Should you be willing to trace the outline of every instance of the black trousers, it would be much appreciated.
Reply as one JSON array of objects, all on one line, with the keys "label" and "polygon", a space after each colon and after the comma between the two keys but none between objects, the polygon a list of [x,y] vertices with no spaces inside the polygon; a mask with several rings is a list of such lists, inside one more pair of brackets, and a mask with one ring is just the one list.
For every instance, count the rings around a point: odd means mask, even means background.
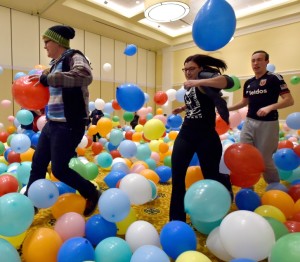
[{"label": "black trousers", "polygon": [[75,189],[84,197],[88,198],[94,194],[95,186],[89,181],[85,179],[79,174],[68,166],[72,157],[76,156],[75,151],[83,136],[85,131],[85,123],[79,126],[74,127],[70,127],[68,123],[62,122],[48,121],[41,132],[36,150],[33,157],[31,174],[27,186],[26,194],[30,186],[34,181],[45,178],[48,166],[51,160],[52,172],[57,179]]},{"label": "black trousers", "polygon": [[174,143],[172,154],[172,190],[170,206],[170,221],[175,220],[186,221],[186,215],[184,209],[184,197],[186,192],[185,181],[186,172],[195,153],[196,153],[200,162],[202,172],[205,179],[210,179],[215,180],[221,183],[229,190],[231,190],[231,183],[228,175],[220,174],[219,171],[219,165],[222,154],[222,145],[219,136],[214,128],[198,128],[183,125]]}]

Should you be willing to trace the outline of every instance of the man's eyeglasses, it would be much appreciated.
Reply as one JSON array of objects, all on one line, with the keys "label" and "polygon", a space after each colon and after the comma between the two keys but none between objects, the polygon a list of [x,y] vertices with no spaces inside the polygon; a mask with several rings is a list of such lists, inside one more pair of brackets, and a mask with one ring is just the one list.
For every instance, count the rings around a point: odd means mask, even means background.
[{"label": "man's eyeglasses", "polygon": [[199,67],[191,67],[189,68],[182,68],[182,71],[185,73],[189,72],[187,71],[191,72],[197,69]]}]

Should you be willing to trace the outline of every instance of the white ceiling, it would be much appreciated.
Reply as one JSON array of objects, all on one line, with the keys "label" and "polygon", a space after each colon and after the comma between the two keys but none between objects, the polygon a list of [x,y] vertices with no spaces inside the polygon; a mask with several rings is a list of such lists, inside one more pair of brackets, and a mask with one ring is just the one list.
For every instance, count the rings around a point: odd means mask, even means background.
[{"label": "white ceiling", "polygon": [[[182,19],[174,22],[155,24],[145,24],[144,9],[144,1],[128,0],[0,0],[0,5],[47,19],[55,21],[59,23],[66,24],[111,38],[129,43],[133,43],[144,48],[155,50],[168,46],[182,44],[192,41],[191,32],[193,22],[196,15],[207,0],[190,0],[190,11],[188,15]],[[254,26],[258,26],[264,23],[273,23],[279,19],[285,19],[297,16],[300,21],[300,5],[299,0],[228,0],[227,2],[233,7],[237,20],[237,30],[246,30]]]}]

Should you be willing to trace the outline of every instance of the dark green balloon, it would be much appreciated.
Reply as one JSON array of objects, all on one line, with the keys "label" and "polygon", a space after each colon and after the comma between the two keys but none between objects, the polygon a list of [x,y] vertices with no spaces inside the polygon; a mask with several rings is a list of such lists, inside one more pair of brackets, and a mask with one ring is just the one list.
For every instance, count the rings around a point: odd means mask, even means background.
[{"label": "dark green balloon", "polygon": [[300,77],[298,76],[293,76],[292,78],[291,76],[290,82],[291,84],[296,85],[300,83]]},{"label": "dark green balloon", "polygon": [[128,122],[132,121],[134,117],[134,113],[130,112],[124,112],[123,117],[123,119],[127,122]]}]

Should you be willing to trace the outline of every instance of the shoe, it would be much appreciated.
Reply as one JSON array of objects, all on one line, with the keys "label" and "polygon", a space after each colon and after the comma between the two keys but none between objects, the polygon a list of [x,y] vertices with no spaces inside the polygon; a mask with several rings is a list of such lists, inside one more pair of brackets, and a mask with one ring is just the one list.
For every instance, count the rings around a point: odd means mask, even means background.
[{"label": "shoe", "polygon": [[97,206],[99,198],[100,198],[101,194],[101,192],[97,190],[96,190],[94,194],[89,198],[86,201],[86,206],[84,212],[84,216],[90,216],[95,210]]},{"label": "shoe", "polygon": [[39,210],[38,208],[34,206],[34,215],[38,214]]}]

